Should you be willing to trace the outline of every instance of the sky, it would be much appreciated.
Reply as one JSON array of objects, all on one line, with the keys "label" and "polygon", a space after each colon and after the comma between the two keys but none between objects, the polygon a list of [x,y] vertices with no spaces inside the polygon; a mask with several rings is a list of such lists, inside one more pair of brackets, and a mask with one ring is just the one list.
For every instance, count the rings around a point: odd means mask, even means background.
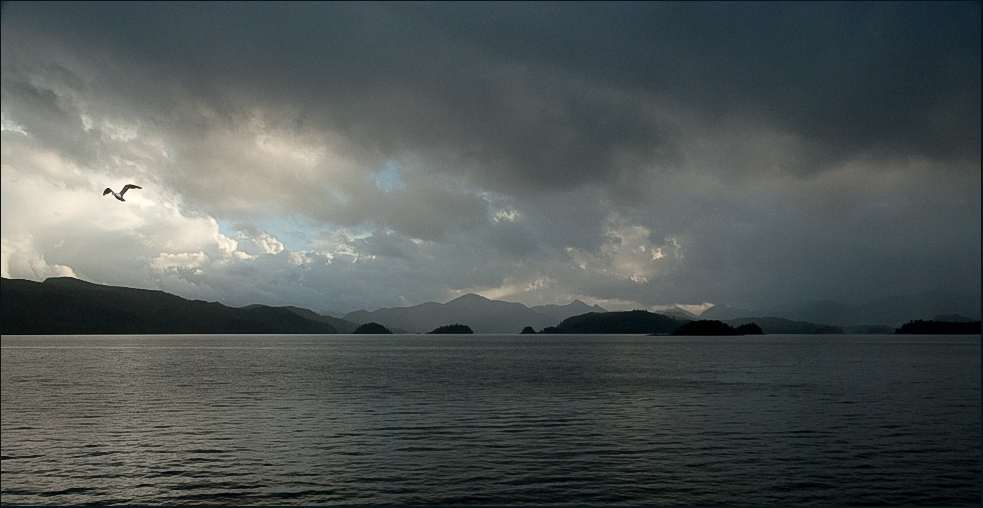
[{"label": "sky", "polygon": [[[934,290],[981,292],[981,3],[612,3],[296,3],[4,2],[2,14],[2,200],[2,277],[37,280],[70,275],[94,283],[152,289],[228,305],[293,305],[325,313],[448,301],[467,292],[532,306],[581,300],[610,310],[682,308],[698,311],[716,303],[754,309],[826,299],[855,303]],[[130,183],[142,186],[119,201],[101,193]]]}]

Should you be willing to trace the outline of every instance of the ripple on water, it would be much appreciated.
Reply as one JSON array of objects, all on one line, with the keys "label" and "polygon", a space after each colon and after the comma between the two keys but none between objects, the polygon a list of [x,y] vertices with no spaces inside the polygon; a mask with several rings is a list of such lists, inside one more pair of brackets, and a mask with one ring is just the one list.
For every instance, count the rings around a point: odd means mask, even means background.
[{"label": "ripple on water", "polygon": [[747,339],[672,339],[624,336],[544,338],[512,337],[244,337],[2,337],[3,504],[774,504],[980,504],[980,338],[908,341],[864,336],[831,338],[815,336]]}]

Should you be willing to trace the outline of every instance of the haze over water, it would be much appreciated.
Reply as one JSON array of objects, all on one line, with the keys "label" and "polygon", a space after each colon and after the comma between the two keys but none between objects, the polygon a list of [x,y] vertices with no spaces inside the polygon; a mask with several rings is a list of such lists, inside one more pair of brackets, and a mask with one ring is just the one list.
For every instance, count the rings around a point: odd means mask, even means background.
[{"label": "haze over water", "polygon": [[2,341],[2,503],[7,504],[332,504],[979,504],[981,488],[980,336],[769,336],[729,338],[616,336],[415,336],[3,336]]}]

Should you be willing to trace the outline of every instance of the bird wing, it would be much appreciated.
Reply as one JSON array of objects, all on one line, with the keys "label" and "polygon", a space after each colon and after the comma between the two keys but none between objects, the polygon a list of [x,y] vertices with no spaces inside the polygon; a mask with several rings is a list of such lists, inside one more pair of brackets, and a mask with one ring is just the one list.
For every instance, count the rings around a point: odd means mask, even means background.
[{"label": "bird wing", "polygon": [[110,193],[113,191],[109,188],[106,188],[103,193],[103,195],[105,195]]},{"label": "bird wing", "polygon": [[120,192],[120,195],[123,195],[127,190],[132,189],[142,189],[142,187],[136,185],[130,184],[126,184]]}]

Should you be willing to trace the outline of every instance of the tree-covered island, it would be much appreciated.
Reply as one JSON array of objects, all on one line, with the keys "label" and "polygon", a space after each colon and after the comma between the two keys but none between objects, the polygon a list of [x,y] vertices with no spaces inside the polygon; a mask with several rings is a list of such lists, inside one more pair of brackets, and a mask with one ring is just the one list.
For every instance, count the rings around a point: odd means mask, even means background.
[{"label": "tree-covered island", "polygon": [[441,326],[428,333],[430,334],[473,334],[472,330],[469,326],[455,323],[455,324]]}]

